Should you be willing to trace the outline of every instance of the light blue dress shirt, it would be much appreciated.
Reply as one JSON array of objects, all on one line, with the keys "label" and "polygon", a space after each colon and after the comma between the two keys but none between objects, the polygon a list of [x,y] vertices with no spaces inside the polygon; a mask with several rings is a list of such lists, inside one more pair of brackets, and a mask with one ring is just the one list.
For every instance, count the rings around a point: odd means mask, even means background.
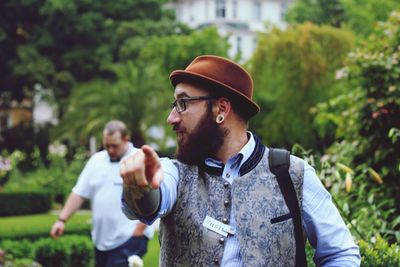
[{"label": "light blue dress shirt", "polygon": [[[344,267],[359,266],[361,260],[358,247],[355,243],[350,233],[333,203],[330,195],[323,186],[312,167],[305,162],[304,170],[303,193],[303,225],[310,243],[315,250],[314,260],[317,266],[325,266],[329,267],[338,266]],[[160,187],[162,198],[160,209],[157,217],[150,221],[146,221],[132,213],[132,212],[123,200],[122,203],[122,209],[129,218],[134,219],[140,219],[150,224],[155,220],[168,214],[175,204],[177,197],[177,187],[179,180],[178,170],[171,160],[164,158],[161,161],[164,173],[164,179]],[[255,139],[249,131],[250,138],[248,142],[241,150],[238,154],[230,158],[224,166],[220,161],[208,158],[205,162],[207,165],[220,168],[224,167],[222,177],[231,184],[235,178],[239,176],[239,170],[243,163],[249,158],[255,147]],[[239,267],[244,266],[241,259],[238,240],[235,235],[229,235],[225,245],[223,257],[221,266],[228,267]],[[232,207],[229,221],[233,231],[237,229]]]}]

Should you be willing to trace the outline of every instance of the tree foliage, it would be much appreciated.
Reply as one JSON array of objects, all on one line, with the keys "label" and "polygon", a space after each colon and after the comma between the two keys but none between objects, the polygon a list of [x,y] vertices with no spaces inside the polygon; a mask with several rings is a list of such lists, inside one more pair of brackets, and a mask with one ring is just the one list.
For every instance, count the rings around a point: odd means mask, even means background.
[{"label": "tree foliage", "polygon": [[400,10],[400,5],[399,1],[393,0],[296,0],[293,5],[289,8],[286,18],[290,23],[303,23],[307,21],[319,24],[324,24],[331,25],[335,27],[343,27],[353,31],[357,36],[366,37],[372,32],[378,21],[385,21],[393,10]]},{"label": "tree foliage", "polygon": [[352,46],[352,35],[348,32],[327,26],[317,26],[306,22],[306,24],[290,27],[286,30],[274,29],[269,32],[260,35],[258,46],[250,63],[250,69],[254,79],[255,87],[254,98],[262,107],[262,112],[252,123],[253,128],[268,144],[287,147],[299,142],[306,147],[323,148],[329,140],[329,133],[318,133],[317,129],[313,127],[313,116],[310,111],[316,104],[333,96],[341,90],[340,84],[335,83],[335,71],[342,67],[345,56]]},{"label": "tree foliage", "polygon": [[[162,36],[174,34],[187,34],[191,31],[185,26],[175,21],[173,13],[162,9],[163,1],[153,0],[128,0],[113,2],[101,0],[73,0],[65,2],[60,0],[16,1],[5,0],[0,2],[0,8],[3,14],[0,19],[0,92],[2,103],[6,105],[14,99],[19,101],[32,98],[33,90],[36,86],[53,90],[58,107],[58,115],[66,125],[60,125],[56,137],[79,137],[98,129],[97,125],[109,117],[119,118],[127,113],[121,111],[123,101],[131,101],[127,107],[134,106],[141,110],[146,103],[142,98],[132,95],[132,91],[125,89],[130,86],[141,87],[139,78],[132,84],[132,80],[142,76],[132,63],[136,61],[140,53],[152,36]],[[86,112],[88,108],[80,110],[91,116],[83,117],[83,121],[75,121],[69,116],[63,119],[67,109],[81,108],[84,104],[76,103],[69,107],[67,103],[75,103],[68,100],[71,92],[81,90],[79,94],[74,92],[83,103],[89,102],[88,107],[98,107],[97,111]],[[131,131],[135,134],[140,132],[137,116],[142,115],[143,111],[138,111],[124,118],[133,120],[130,124]],[[105,95],[110,92],[121,93],[121,99],[88,96],[86,101],[86,93]],[[67,129],[80,129],[75,133],[71,133]],[[142,91],[134,91],[136,95]],[[75,115],[76,120],[82,118]],[[85,126],[78,128],[74,125]],[[139,134],[138,139],[144,138]],[[133,74],[126,74],[130,70]]]},{"label": "tree foliage", "polygon": [[[227,41],[221,38],[215,29],[209,28],[201,31],[184,34],[175,34],[163,36],[150,36],[144,40],[146,45],[137,50],[138,54],[135,61],[125,60],[108,66],[110,72],[114,73],[115,78],[111,80],[97,78],[85,83],[81,83],[74,88],[68,102],[65,115],[55,133],[60,138],[71,140],[85,140],[92,135],[100,137],[102,128],[108,120],[118,118],[126,122],[131,132],[135,145],[142,145],[147,137],[146,132],[151,125],[158,125],[165,127],[165,121],[170,109],[170,104],[173,97],[173,91],[169,81],[169,73],[175,69],[183,68],[196,56],[200,54],[211,54],[226,55],[228,48]],[[134,47],[137,40],[126,40],[126,47]],[[160,148],[164,148],[168,135],[162,140],[158,140]]]},{"label": "tree foliage", "polygon": [[342,23],[346,20],[344,8],[340,0],[297,0],[290,8],[285,18],[290,22],[302,23],[307,22],[312,22],[316,24],[323,24],[330,25],[336,27],[340,27]]},{"label": "tree foliage", "polygon": [[[83,1],[73,0],[65,2],[60,0],[18,1],[5,0],[0,3],[2,14],[0,18],[0,58],[2,63],[0,67],[0,89],[3,97],[21,100],[26,97],[30,98],[34,84],[38,83],[55,91],[56,100],[62,104],[76,83],[87,82],[97,77],[105,78],[114,76],[108,67],[109,64],[122,61],[127,59],[134,60],[138,50],[146,44],[142,41],[137,43],[135,47],[127,45],[133,40],[139,40],[153,34],[158,35],[172,34],[178,31],[185,31],[186,28],[176,23],[170,12],[163,11],[161,7],[162,2],[155,0],[130,0],[113,2],[101,0],[87,0]],[[60,106],[62,117],[63,105]]]}]

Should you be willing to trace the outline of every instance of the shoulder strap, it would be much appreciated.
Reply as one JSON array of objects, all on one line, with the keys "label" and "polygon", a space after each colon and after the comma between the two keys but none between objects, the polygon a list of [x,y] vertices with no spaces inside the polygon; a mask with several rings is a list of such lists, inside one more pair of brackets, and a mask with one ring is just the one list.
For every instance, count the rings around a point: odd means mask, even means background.
[{"label": "shoulder strap", "polygon": [[284,197],[286,203],[291,213],[294,226],[295,233],[296,249],[296,262],[295,266],[300,267],[307,266],[306,256],[305,251],[305,244],[303,236],[301,216],[297,197],[292,180],[289,173],[290,161],[290,155],[289,151],[283,149],[279,149],[269,148],[269,164],[271,172],[276,175],[279,186],[282,193]]}]

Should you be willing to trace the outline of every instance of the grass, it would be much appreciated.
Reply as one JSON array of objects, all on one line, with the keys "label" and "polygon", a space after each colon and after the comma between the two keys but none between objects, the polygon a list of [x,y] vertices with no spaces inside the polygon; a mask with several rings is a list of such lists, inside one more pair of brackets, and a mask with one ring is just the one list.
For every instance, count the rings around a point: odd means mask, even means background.
[{"label": "grass", "polygon": [[154,236],[153,239],[150,240],[148,244],[148,250],[146,254],[145,254],[143,258],[144,264],[145,267],[154,267],[158,266],[159,259],[159,255],[160,249],[158,238],[158,232],[156,231]]},{"label": "grass", "polygon": [[[47,214],[27,215],[20,216],[4,217],[0,217],[0,239],[20,239],[24,238],[31,239],[35,239],[41,237],[50,237],[50,230],[53,224],[57,219],[57,215],[52,213]],[[80,234],[90,234],[91,225],[90,220],[91,214],[87,212],[85,213],[77,213],[69,220],[66,226],[65,234],[79,233]]]},{"label": "grass", "polygon": [[[28,215],[21,216],[5,217],[0,217],[0,240],[5,239],[21,239],[25,238],[30,239],[35,239],[43,237],[50,237],[49,233],[52,225],[57,220],[57,214],[51,213],[46,214]],[[89,235],[91,227],[91,216],[90,212],[85,212],[83,213],[77,213],[72,217],[71,217],[66,226],[65,234],[82,234]],[[159,254],[159,247],[158,234],[156,231],[153,239],[148,242],[148,250],[143,259],[145,267],[153,267],[158,266]]]}]

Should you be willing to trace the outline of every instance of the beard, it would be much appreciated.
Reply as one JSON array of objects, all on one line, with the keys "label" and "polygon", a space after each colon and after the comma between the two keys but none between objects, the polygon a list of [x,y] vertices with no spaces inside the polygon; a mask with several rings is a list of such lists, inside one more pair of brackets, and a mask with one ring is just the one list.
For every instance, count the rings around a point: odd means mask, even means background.
[{"label": "beard", "polygon": [[[211,110],[209,110],[202,118],[198,123],[196,127],[192,133],[186,133],[186,136],[181,136],[178,140],[178,147],[175,156],[178,160],[186,164],[191,165],[199,165],[203,164],[206,158],[215,156],[215,155],[221,147],[227,134],[228,134],[229,130],[224,128],[217,124],[213,117]],[[178,126],[173,128],[177,131]]]}]

